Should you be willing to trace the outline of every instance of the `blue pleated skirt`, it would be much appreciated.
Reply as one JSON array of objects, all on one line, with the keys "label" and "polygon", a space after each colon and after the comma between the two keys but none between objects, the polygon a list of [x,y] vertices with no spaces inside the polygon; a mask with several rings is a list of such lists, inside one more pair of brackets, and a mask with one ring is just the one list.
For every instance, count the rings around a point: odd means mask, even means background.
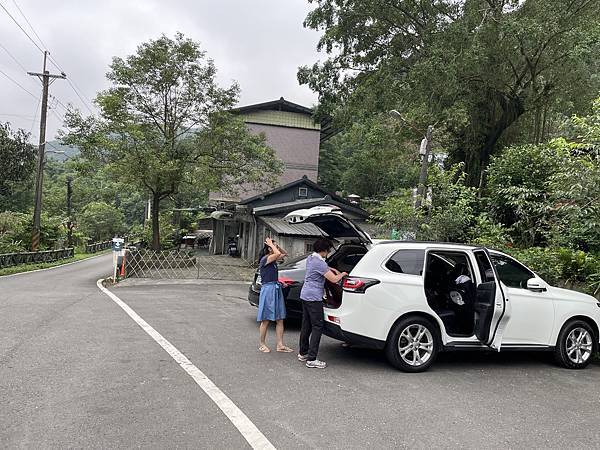
[{"label": "blue pleated skirt", "polygon": [[269,282],[262,285],[260,290],[259,303],[257,318],[258,322],[266,320],[273,321],[284,319],[286,318],[286,309],[281,285],[277,282]]}]

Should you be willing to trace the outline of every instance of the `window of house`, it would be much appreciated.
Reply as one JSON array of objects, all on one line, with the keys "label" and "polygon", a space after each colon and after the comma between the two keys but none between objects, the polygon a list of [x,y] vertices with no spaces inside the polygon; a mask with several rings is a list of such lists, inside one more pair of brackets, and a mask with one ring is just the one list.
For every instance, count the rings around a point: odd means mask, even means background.
[{"label": "window of house", "polygon": [[308,197],[308,188],[304,187],[300,187],[298,193],[299,197]]},{"label": "window of house", "polygon": [[312,253],[313,251],[313,243],[305,243],[305,253]]},{"label": "window of house", "polygon": [[392,272],[421,276],[423,272],[424,259],[425,255],[424,250],[408,250],[399,250],[386,262],[385,267]]}]

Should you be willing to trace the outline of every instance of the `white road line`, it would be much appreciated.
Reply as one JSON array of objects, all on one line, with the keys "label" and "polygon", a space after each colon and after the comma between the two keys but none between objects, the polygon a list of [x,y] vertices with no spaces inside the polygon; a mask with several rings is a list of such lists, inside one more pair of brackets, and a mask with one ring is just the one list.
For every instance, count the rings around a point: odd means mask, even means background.
[{"label": "white road line", "polygon": [[149,335],[185,370],[221,410],[238,430],[250,445],[254,449],[276,449],[271,443],[263,434],[237,406],[199,369],[182,353],[142,318],[130,307],[114,294],[102,285],[102,278],[97,283],[98,288],[108,296],[119,306]]}]

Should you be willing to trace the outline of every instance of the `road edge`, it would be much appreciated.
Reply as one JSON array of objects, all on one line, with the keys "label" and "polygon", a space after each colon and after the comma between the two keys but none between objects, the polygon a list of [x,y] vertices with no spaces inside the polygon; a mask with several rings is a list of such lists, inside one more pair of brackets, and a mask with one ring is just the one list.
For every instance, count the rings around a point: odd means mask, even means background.
[{"label": "road edge", "polygon": [[51,267],[22,272],[17,273],[13,274],[4,275],[0,275],[0,279],[5,278],[23,275],[44,271],[56,269],[67,266],[80,263],[104,256],[111,253],[106,252],[101,254],[92,256],[88,258],[82,259],[80,260],[58,265]]}]

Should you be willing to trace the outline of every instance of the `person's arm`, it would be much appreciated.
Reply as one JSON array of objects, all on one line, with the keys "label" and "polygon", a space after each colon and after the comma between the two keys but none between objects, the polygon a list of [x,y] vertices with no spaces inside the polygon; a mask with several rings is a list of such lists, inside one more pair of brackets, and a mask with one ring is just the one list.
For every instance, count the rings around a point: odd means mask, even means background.
[{"label": "person's arm", "polygon": [[333,283],[337,283],[349,274],[345,273],[347,272],[342,272],[336,271],[337,273],[338,274],[334,273],[332,269],[329,269],[324,275],[325,278],[329,281]]},{"label": "person's arm", "polygon": [[282,254],[279,249],[273,242],[271,238],[266,238],[265,243],[271,248],[272,252],[268,255],[267,259],[266,264],[270,264],[278,260],[282,255]]}]

